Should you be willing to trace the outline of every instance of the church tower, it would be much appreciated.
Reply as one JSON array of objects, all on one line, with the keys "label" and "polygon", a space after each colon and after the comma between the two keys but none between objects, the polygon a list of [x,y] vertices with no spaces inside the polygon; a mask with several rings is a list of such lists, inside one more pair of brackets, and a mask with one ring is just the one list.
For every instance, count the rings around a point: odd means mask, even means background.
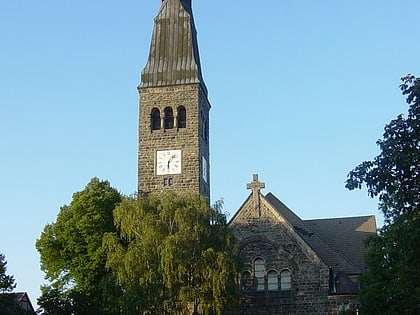
[{"label": "church tower", "polygon": [[206,87],[202,77],[196,31],[192,11],[191,0],[162,0],[159,11],[155,19],[148,60],[141,74],[141,82],[138,88],[140,98],[139,117],[138,189],[140,194],[151,194],[171,190],[178,193],[185,192],[198,193],[208,198],[210,197],[209,133],[209,114],[210,106]]}]

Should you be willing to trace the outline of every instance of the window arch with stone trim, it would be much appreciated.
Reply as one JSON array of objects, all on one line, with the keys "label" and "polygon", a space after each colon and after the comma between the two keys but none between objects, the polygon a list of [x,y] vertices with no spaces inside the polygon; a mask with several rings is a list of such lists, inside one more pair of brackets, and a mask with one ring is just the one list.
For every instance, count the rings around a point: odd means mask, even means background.
[{"label": "window arch with stone trim", "polygon": [[257,291],[261,291],[265,290],[265,272],[266,272],[264,259],[260,258],[256,258],[254,261],[254,274],[255,288]]},{"label": "window arch with stone trim", "polygon": [[279,282],[278,275],[277,271],[273,270],[269,270],[267,274],[267,289],[270,291],[278,290],[279,286]]},{"label": "window arch with stone trim", "polygon": [[282,291],[291,290],[292,286],[292,284],[291,271],[288,269],[283,269],[280,273],[280,287]]},{"label": "window arch with stone trim", "polygon": [[186,128],[187,120],[186,114],[186,110],[184,106],[179,106],[177,110],[177,127],[180,128]]},{"label": "window arch with stone trim", "polygon": [[158,108],[153,108],[151,112],[151,129],[154,130],[159,130],[161,127],[161,119],[160,112]]},{"label": "window arch with stone trim", "polygon": [[174,120],[173,109],[170,107],[166,107],[164,111],[164,128],[167,129],[173,129],[174,127]]}]

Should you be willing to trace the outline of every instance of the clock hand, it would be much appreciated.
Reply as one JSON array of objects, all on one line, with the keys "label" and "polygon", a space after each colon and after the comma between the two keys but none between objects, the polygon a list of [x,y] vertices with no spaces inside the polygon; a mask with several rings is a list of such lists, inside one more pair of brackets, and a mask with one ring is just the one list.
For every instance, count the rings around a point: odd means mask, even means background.
[{"label": "clock hand", "polygon": [[170,164],[175,157],[176,159],[176,155],[174,154],[168,161],[167,168],[169,169],[170,168]]}]

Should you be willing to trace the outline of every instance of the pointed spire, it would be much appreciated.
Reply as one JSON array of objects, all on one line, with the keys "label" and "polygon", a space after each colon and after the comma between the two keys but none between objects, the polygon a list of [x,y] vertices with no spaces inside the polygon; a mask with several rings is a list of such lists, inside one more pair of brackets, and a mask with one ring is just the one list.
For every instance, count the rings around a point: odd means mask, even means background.
[{"label": "pointed spire", "polygon": [[193,83],[200,83],[207,96],[207,89],[202,77],[197,38],[192,11],[191,0],[162,0],[160,9],[155,19],[148,61],[141,75],[141,82],[140,87],[151,87]]}]

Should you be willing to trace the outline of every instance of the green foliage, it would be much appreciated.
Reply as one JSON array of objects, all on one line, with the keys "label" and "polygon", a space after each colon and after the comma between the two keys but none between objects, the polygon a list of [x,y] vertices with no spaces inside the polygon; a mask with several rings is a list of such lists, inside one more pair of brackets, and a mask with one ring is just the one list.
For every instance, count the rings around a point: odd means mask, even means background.
[{"label": "green foliage", "polygon": [[43,310],[42,315],[64,315],[81,314],[80,309],[78,306],[80,304],[77,298],[77,294],[74,290],[70,290],[66,292],[50,287],[46,286],[42,288],[42,296],[38,299],[38,303],[42,306]]},{"label": "green foliage", "polygon": [[[41,268],[46,274],[45,278],[50,281],[51,285],[42,288],[42,295],[38,301],[45,314],[66,314],[67,310],[73,314],[108,314],[108,309],[114,306],[111,302],[118,300],[118,292],[115,288],[115,281],[108,279],[112,276],[105,269],[106,256],[102,243],[102,238],[105,233],[115,231],[113,220],[113,211],[115,207],[121,200],[121,195],[107,181],[103,181],[93,178],[87,185],[84,190],[74,194],[71,203],[62,207],[54,223],[46,225],[40,237],[36,243],[36,247],[40,254],[41,260]],[[111,298],[110,294],[117,294]]]},{"label": "green foliage", "polygon": [[107,267],[111,269],[126,293],[126,306],[130,307],[126,314],[138,314],[145,311],[154,314],[179,314],[189,310],[199,311],[203,314],[220,314],[224,306],[234,303],[236,298],[233,277],[236,273],[238,261],[231,255],[234,244],[234,238],[228,228],[225,216],[217,209],[211,208],[204,198],[192,195],[180,196],[170,193],[158,196],[142,197],[136,199],[130,198],[124,199],[114,212],[115,222],[118,229],[118,233],[108,233],[103,240],[108,256]]},{"label": "green foliage", "polygon": [[403,84],[400,86],[404,95],[407,95],[407,101],[409,105],[408,118],[405,119],[401,114],[393,120],[385,127],[384,138],[377,143],[381,150],[381,154],[376,157],[373,161],[367,161],[362,163],[349,173],[346,187],[350,189],[359,188],[364,184],[367,186],[369,194],[373,197],[378,196],[380,201],[380,208],[383,212],[386,220],[390,223],[395,218],[405,214],[411,215],[418,213],[418,209],[420,202],[420,143],[420,79],[412,76],[408,76],[403,79]]},{"label": "green foliage", "polygon": [[403,223],[396,221],[394,224],[388,225],[383,228],[376,237],[370,239],[368,244],[370,249],[366,258],[366,262],[369,267],[369,272],[362,276],[361,280],[363,287],[361,294],[361,298],[363,314],[377,314],[379,309],[382,313],[380,314],[418,314],[420,309],[420,288],[419,283],[420,279],[418,266],[420,262],[419,257],[419,251],[420,243],[418,238],[419,230],[418,221],[416,225]]},{"label": "green foliage", "polygon": [[6,275],[7,267],[7,263],[5,259],[5,255],[0,252],[0,314],[6,314],[9,310],[14,304],[13,295],[9,294],[16,286],[14,278],[12,275]]},{"label": "green foliage", "polygon": [[5,293],[13,291],[13,290],[16,286],[14,278],[12,275],[8,275],[6,274],[7,268],[7,263],[5,259],[5,255],[1,253],[0,254],[0,293]]},{"label": "green foliage", "polygon": [[379,197],[379,207],[385,218],[385,224],[378,235],[369,240],[369,250],[366,260],[369,270],[361,279],[362,285],[361,300],[364,314],[420,314],[420,308],[420,248],[420,220],[419,216],[420,204],[420,79],[410,75],[402,79],[401,89],[409,106],[407,119],[400,115],[386,126],[383,139],[378,141],[381,152],[373,161],[365,161],[349,173],[346,185],[349,189],[360,188],[363,184],[367,187],[370,197]]},{"label": "green foliage", "polygon": [[0,252],[0,314],[5,315],[24,315],[33,314],[33,312],[27,311],[19,306],[15,300],[15,295],[12,291],[15,289],[16,285],[14,277],[6,274],[7,268],[7,263],[5,259],[5,255]]}]

